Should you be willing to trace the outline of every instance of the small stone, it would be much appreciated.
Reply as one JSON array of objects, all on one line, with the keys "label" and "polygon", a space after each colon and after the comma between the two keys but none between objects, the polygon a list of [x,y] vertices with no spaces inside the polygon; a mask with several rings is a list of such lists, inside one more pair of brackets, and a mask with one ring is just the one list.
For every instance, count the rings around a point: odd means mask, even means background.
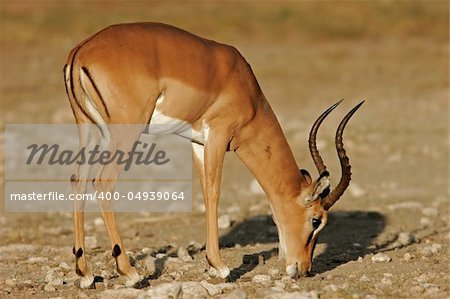
[{"label": "small stone", "polygon": [[[228,294],[227,294],[220,298],[225,299],[246,299],[247,297],[246,291],[244,289],[240,288],[234,290]],[[198,296],[194,297],[197,298],[198,298]]]},{"label": "small stone", "polygon": [[360,264],[361,263],[363,262],[363,259],[360,255],[357,260]]},{"label": "small stone", "polygon": [[66,264],[68,263],[62,262],[61,262],[58,267],[65,270],[71,270],[71,267]]},{"label": "small stone", "polygon": [[44,290],[48,292],[52,292],[56,291],[56,288],[54,286],[50,284],[46,284],[44,287]]},{"label": "small stone", "polygon": [[435,243],[434,244],[427,246],[426,246],[421,249],[421,253],[425,256],[431,256],[433,254],[439,253],[441,251],[442,247],[442,245]]},{"label": "small stone", "polygon": [[380,263],[389,262],[393,259],[387,255],[380,252],[381,253],[378,253],[373,256],[372,255],[371,261],[374,263]]},{"label": "small stone", "polygon": [[272,268],[268,270],[268,274],[272,277],[276,277],[280,276],[280,270],[273,268]]},{"label": "small stone", "polygon": [[205,280],[204,280],[199,283],[207,290],[207,291],[210,296],[214,296],[222,293],[224,290],[229,289],[234,289],[235,287],[235,285],[229,283],[213,284],[210,283]]},{"label": "small stone", "polygon": [[364,283],[369,282],[372,280],[365,274],[364,274],[360,277],[359,281]]},{"label": "small stone", "polygon": [[295,282],[295,280],[289,276],[283,276],[281,280],[282,282],[287,284],[291,284]]},{"label": "small stone", "polygon": [[95,236],[86,236],[85,239],[85,244],[86,248],[92,249],[97,247],[97,240]]},{"label": "small stone", "polygon": [[158,259],[161,259],[167,256],[166,255],[165,253],[159,253],[157,254],[156,255],[157,260]]},{"label": "small stone", "polygon": [[191,298],[206,298],[208,297],[208,293],[206,289],[199,283],[198,282],[194,282],[188,281],[190,282],[183,282],[182,285],[182,289],[183,299],[184,297]]},{"label": "small stone", "polygon": [[193,261],[192,257],[189,254],[187,250],[183,247],[179,247],[177,250],[177,256],[184,262],[189,262]]},{"label": "small stone", "polygon": [[55,276],[53,271],[48,271],[46,274],[45,278],[45,282],[49,283],[55,279]]},{"label": "small stone", "polygon": [[406,246],[407,246],[415,242],[415,238],[414,235],[408,232],[402,232],[398,234],[398,238],[397,240],[401,245]]},{"label": "small stone", "polygon": [[230,227],[231,225],[231,218],[229,214],[225,214],[221,216],[220,216],[218,220],[218,227],[221,229],[226,229]]},{"label": "small stone", "polygon": [[[138,299],[157,298],[181,298],[182,292],[182,284],[179,282],[175,282],[171,283],[167,283],[161,284],[152,288],[146,292],[139,295]],[[138,296],[135,296],[131,298],[134,298]],[[125,289],[128,290],[130,289]]]},{"label": "small stone", "polygon": [[323,288],[326,290],[335,292],[339,289],[338,288],[335,284],[329,284],[331,285],[327,285]]},{"label": "small stone", "polygon": [[389,278],[385,277],[383,278],[382,278],[381,282],[383,285],[387,285],[388,286],[392,285],[392,282]]},{"label": "small stone", "polygon": [[[123,299],[140,298],[151,298],[143,295],[145,295],[145,291],[139,289],[129,288],[121,288],[123,289],[111,290],[105,290],[97,294],[99,299],[119,298]],[[177,297],[172,297],[175,298]]]},{"label": "small stone", "polygon": [[269,287],[271,284],[271,277],[268,275],[256,275],[252,278],[252,282],[255,283],[260,284],[266,287]]},{"label": "small stone", "polygon": [[50,282],[48,283],[54,286],[59,286],[64,284],[63,279],[61,278],[56,278],[54,279]]},{"label": "small stone", "polygon": [[286,288],[286,283],[283,282],[279,280],[277,280],[274,282],[274,286],[279,288],[284,289]]},{"label": "small stone", "polygon": [[406,252],[403,256],[403,260],[406,261],[410,261],[412,260],[412,256],[411,254],[407,252],[407,254]]}]

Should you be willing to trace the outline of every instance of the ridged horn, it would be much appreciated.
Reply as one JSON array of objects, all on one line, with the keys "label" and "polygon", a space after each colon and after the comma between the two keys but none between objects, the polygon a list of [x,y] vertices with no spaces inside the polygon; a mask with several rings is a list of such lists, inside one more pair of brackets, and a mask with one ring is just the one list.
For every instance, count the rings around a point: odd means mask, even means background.
[{"label": "ridged horn", "polygon": [[343,119],[339,125],[336,134],[335,140],[336,148],[340,163],[341,167],[341,178],[338,184],[331,192],[323,201],[323,208],[326,210],[330,209],[334,204],[342,195],[345,191],[349,185],[351,178],[351,166],[349,162],[349,158],[347,157],[343,142],[342,136],[346,125],[355,112],[361,107],[364,102],[362,101],[351,110]]},{"label": "ridged horn", "polygon": [[309,136],[309,147],[311,155],[312,158],[319,173],[319,175],[326,171],[326,166],[325,166],[317,148],[316,141],[316,136],[319,128],[324,119],[344,100],[340,100],[340,101],[336,103],[330,107],[317,118],[311,129]]}]

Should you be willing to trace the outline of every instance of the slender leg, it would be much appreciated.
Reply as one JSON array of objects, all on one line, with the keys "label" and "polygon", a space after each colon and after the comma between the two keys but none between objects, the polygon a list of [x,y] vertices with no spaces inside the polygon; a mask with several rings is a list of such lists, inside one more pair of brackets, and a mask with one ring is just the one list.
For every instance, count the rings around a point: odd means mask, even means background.
[{"label": "slender leg", "polygon": [[[211,129],[210,137],[206,142],[204,149],[198,145],[194,145],[195,164],[199,174],[205,200],[207,232],[206,247],[206,251],[208,262],[214,268],[209,272],[213,276],[218,276],[224,278],[229,276],[230,271],[221,258],[219,250],[218,223],[218,202],[220,194],[220,189],[223,161],[227,146],[228,140],[220,136],[224,136],[221,134],[214,135],[214,131]],[[201,155],[203,151],[203,162]]]},{"label": "slender leg", "polygon": [[[85,202],[82,200],[74,200],[74,221],[75,243],[73,249],[73,253],[76,259],[75,268],[77,275],[80,276],[80,288],[87,288],[91,287],[94,281],[94,277],[87,263],[84,239],[84,210]],[[87,164],[78,167],[71,178],[72,192],[75,194],[85,194],[87,190],[87,180],[91,170],[91,166]],[[87,145],[87,150],[91,150],[96,144],[96,140],[90,134],[89,126],[80,126],[81,148]]]},{"label": "slender leg", "polygon": [[[111,244],[112,250],[112,255],[115,259],[118,273],[127,277],[126,286],[130,287],[137,283],[140,279],[136,269],[131,266],[130,261],[121,238],[112,205],[112,202],[107,200],[100,200],[99,203],[101,210],[102,217],[104,221]],[[106,165],[98,178],[97,177],[93,185],[95,190],[99,192],[113,192],[120,170],[116,168],[118,166],[110,164],[112,165]]]}]

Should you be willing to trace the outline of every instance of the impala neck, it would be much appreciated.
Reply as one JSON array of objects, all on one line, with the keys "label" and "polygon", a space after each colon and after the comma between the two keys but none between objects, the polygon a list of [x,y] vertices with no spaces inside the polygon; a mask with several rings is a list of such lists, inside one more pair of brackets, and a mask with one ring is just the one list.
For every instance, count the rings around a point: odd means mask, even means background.
[{"label": "impala neck", "polygon": [[270,106],[264,98],[262,106],[257,112],[254,120],[246,128],[245,136],[236,152],[241,159],[255,176],[267,195],[272,204],[294,199],[300,193],[302,185],[305,181],[298,168],[291,150],[284,134]]}]

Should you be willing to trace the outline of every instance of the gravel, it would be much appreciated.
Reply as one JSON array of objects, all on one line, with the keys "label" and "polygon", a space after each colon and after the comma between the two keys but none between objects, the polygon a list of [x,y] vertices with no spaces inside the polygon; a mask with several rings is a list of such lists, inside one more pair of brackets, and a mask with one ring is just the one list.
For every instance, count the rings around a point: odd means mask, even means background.
[{"label": "gravel", "polygon": [[218,227],[221,229],[226,229],[230,227],[232,223],[232,220],[230,215],[229,214],[225,214],[221,216],[220,216],[218,220]]},{"label": "gravel", "polygon": [[268,275],[256,275],[252,278],[252,282],[255,283],[259,284],[266,287],[270,286],[272,281],[270,276]]},{"label": "gravel", "polygon": [[374,263],[384,263],[389,262],[393,259],[392,258],[385,254],[380,252],[381,253],[378,253],[373,256],[372,255],[371,261]]}]

